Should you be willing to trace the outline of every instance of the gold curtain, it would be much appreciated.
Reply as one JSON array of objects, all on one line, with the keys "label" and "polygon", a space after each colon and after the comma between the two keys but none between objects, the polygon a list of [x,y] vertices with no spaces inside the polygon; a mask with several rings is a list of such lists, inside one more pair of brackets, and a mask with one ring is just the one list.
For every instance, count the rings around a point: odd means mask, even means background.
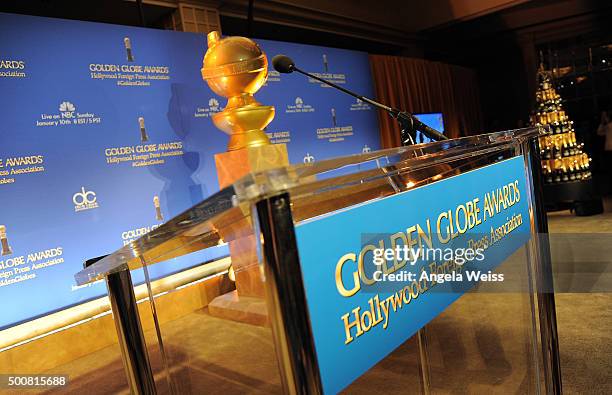
[{"label": "gold curtain", "polygon": [[[370,62],[378,101],[399,109],[414,113],[443,112],[446,135],[452,138],[475,134],[482,132],[482,117],[477,79],[474,71],[463,67],[425,60],[401,57],[378,55],[370,55]],[[401,145],[399,126],[396,121],[382,111],[379,111],[379,122],[381,137],[381,143],[384,148],[396,147]]]}]

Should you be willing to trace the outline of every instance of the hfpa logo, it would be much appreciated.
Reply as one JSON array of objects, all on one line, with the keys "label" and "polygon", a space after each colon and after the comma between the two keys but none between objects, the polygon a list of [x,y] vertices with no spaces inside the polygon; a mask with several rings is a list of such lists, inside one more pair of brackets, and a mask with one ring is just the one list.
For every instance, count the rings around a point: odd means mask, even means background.
[{"label": "hfpa logo", "polygon": [[76,109],[74,105],[67,101],[65,101],[60,104],[59,109],[62,118],[75,118],[74,113]]},{"label": "hfpa logo", "polygon": [[81,190],[73,195],[72,200],[75,208],[75,212],[93,209],[98,208],[99,206],[97,199],[96,193],[92,191],[86,190],[85,187],[82,187]]},{"label": "hfpa logo", "polygon": [[311,163],[315,162],[315,157],[311,155],[308,153],[306,153],[306,155],[303,159],[303,163]]}]

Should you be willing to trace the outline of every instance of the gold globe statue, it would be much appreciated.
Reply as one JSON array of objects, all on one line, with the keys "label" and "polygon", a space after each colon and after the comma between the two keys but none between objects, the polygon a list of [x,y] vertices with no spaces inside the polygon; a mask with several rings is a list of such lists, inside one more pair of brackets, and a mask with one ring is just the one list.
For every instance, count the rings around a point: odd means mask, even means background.
[{"label": "gold globe statue", "polygon": [[237,150],[242,148],[269,145],[270,141],[263,130],[274,118],[275,112],[274,106],[265,106],[255,100],[253,96],[262,86],[268,78],[268,62],[265,54],[254,41],[244,37],[228,37],[221,40],[219,32],[213,31],[208,34],[208,49],[203,59],[202,77],[216,94],[228,98],[228,102],[224,110],[211,116],[215,126],[229,135],[228,151]]}]

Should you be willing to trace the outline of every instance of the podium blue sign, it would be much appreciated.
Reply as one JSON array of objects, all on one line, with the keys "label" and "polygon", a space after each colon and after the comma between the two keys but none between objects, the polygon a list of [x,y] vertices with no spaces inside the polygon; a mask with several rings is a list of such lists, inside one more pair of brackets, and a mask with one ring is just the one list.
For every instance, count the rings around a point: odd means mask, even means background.
[{"label": "podium blue sign", "polygon": [[[402,193],[300,223],[296,225],[296,234],[308,308],[322,382],[325,393],[337,393],[390,353],[443,311],[479,281],[504,281],[504,274],[494,270],[530,238],[529,202],[523,156],[510,159]],[[412,255],[402,255],[402,251],[417,251]],[[320,235],[330,235],[323,244]]]}]

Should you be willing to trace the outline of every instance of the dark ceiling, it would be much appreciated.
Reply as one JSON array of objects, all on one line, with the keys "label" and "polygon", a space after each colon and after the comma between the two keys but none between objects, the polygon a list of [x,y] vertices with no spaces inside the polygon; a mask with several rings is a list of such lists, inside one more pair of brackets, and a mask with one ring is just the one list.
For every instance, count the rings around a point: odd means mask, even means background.
[{"label": "dark ceiling", "polygon": [[[456,49],[472,45],[485,39],[493,39],[518,30],[527,30],[552,21],[584,15],[608,15],[612,1],[598,0],[368,0],[253,0],[253,21],[248,24],[249,0],[185,0],[184,2],[208,6],[219,9],[224,35],[250,35],[255,38],[272,39],[361,50],[366,52],[420,57],[444,58],[448,51],[454,62],[465,63]],[[142,14],[136,0],[1,0],[0,11],[5,12],[137,26],[141,26],[141,14],[147,27],[162,28],[164,19],[174,11],[178,0],[142,0]]]},{"label": "dark ceiling", "polygon": [[[78,20],[136,26],[142,26],[138,5],[136,1],[114,0],[83,0],[79,1],[73,0],[0,0],[0,12]],[[166,16],[172,13],[174,9],[163,5],[143,3],[142,7],[146,25],[150,27],[162,27],[161,20]]]}]

